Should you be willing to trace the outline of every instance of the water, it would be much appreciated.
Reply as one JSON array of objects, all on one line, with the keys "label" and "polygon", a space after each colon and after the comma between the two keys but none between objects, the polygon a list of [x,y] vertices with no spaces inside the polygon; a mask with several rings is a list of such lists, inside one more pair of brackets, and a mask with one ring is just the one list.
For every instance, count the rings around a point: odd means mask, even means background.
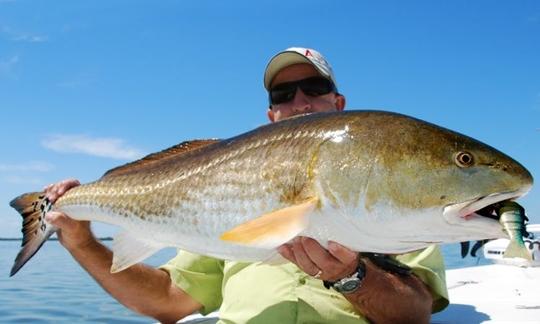
[{"label": "water", "polygon": [[[0,323],[22,322],[29,323],[71,323],[75,322],[110,323],[145,323],[156,322],[150,318],[138,315],[121,305],[106,293],[100,287],[85,271],[81,269],[68,252],[56,241],[49,241],[42,248],[14,277],[9,278],[9,272],[20,245],[20,241],[0,241]],[[175,249],[166,249],[145,261],[149,264],[156,266],[162,264],[175,255]]]},{"label": "water", "polygon": [[[64,323],[80,322],[97,323],[150,323],[155,321],[150,318],[138,315],[117,302],[101,289],[99,285],[74,261],[66,250],[56,241],[49,241],[15,277],[9,278],[9,272],[20,245],[20,241],[0,241],[0,323],[22,322],[43,323]],[[442,246],[446,265],[448,269],[458,268],[489,263],[486,259],[461,258],[459,244]],[[162,264],[175,255],[175,249],[165,249],[145,261],[151,265],[156,266]]]}]

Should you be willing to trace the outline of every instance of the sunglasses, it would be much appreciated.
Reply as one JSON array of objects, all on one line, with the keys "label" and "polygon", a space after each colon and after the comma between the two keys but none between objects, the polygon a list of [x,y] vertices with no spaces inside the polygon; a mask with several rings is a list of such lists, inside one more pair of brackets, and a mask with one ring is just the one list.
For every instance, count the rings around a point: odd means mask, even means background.
[{"label": "sunglasses", "polygon": [[269,100],[271,105],[286,103],[291,101],[294,99],[297,89],[300,88],[305,95],[312,97],[316,97],[333,92],[337,92],[335,85],[328,79],[321,77],[312,77],[296,81],[282,83],[275,86],[269,90]]}]

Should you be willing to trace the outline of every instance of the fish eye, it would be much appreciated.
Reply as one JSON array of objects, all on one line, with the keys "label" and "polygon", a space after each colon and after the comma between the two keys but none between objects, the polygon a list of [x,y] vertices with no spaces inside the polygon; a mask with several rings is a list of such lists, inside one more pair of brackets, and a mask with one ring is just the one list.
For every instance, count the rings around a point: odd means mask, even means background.
[{"label": "fish eye", "polygon": [[471,153],[464,151],[463,152],[459,152],[455,157],[455,161],[458,166],[463,168],[472,166],[474,161],[473,156]]}]

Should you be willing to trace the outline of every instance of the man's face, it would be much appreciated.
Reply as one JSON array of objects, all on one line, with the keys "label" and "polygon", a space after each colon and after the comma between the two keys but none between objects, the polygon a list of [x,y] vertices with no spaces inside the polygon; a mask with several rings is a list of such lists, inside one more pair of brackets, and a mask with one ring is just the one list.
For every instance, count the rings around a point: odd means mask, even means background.
[{"label": "man's face", "polygon": [[[298,88],[295,96],[291,101],[271,106],[268,112],[269,119],[273,122],[277,121],[300,114],[316,112],[339,111],[343,110],[345,105],[345,98],[335,93],[331,93],[314,97],[304,94],[300,88]],[[300,80],[320,75],[312,65],[308,64],[295,64],[283,69],[276,75],[271,84],[270,88],[282,83]]]}]

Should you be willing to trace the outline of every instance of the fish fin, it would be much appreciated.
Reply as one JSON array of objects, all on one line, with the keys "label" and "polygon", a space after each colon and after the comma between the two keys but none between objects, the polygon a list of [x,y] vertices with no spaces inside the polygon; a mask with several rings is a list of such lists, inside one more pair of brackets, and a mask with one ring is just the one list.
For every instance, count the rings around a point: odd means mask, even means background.
[{"label": "fish fin", "polygon": [[113,255],[113,259],[110,271],[112,274],[123,270],[149,257],[164,247],[141,239],[125,231],[122,231],[114,236],[112,247]]},{"label": "fish fin", "polygon": [[261,216],[241,224],[230,230],[222,234],[220,238],[225,241],[245,245],[267,248],[274,248],[289,241],[300,233],[307,227],[309,214],[319,205],[319,198],[312,198],[302,203],[281,209]]},{"label": "fish fin", "polygon": [[163,163],[169,159],[200,148],[219,142],[221,141],[217,139],[205,139],[203,140],[196,140],[186,141],[173,146],[159,152],[150,154],[136,161],[125,164],[107,171],[102,177],[102,179],[138,172],[158,163]]},{"label": "fish fin", "polygon": [[520,245],[519,241],[511,240],[503,255],[504,258],[521,258],[525,259],[529,261],[532,261],[532,256],[528,249],[526,247],[522,241]]},{"label": "fish fin", "polygon": [[51,209],[52,205],[48,198],[45,196],[44,192],[33,192],[24,194],[14,199],[10,202],[10,206],[19,212],[23,218],[22,229],[23,237],[21,245],[21,249],[16,257],[9,276],[15,275],[32,257],[40,248],[44,243],[56,230],[57,228],[45,221],[45,214]]}]

